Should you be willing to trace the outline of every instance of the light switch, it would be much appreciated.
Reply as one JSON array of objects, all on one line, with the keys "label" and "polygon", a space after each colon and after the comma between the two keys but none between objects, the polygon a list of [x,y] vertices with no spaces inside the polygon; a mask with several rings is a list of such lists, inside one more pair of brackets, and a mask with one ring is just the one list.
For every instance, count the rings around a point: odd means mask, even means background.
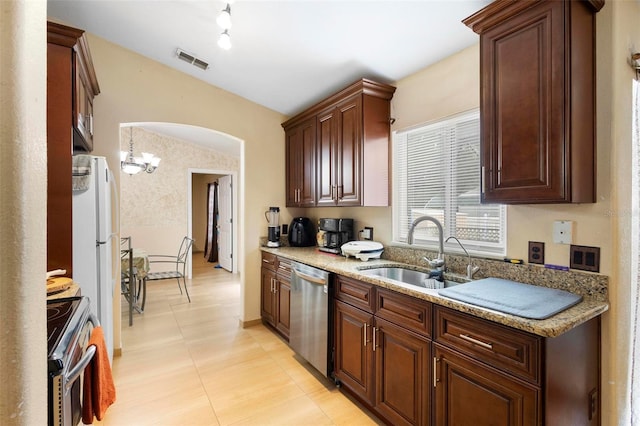
[{"label": "light switch", "polygon": [[572,235],[573,221],[554,221],[553,228],[553,242],[559,244],[572,244]]}]

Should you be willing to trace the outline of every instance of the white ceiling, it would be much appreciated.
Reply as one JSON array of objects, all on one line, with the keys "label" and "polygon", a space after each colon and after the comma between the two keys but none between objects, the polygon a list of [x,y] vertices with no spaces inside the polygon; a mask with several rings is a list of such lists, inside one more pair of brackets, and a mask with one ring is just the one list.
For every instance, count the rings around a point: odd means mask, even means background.
[{"label": "white ceiling", "polygon": [[[237,0],[231,4],[232,27],[230,31],[233,46],[228,52],[217,47],[217,39],[221,31],[214,19],[225,6],[225,1],[177,0],[48,0],[49,17],[87,31],[157,61],[288,116],[294,115],[363,76],[387,83],[393,83],[478,41],[478,36],[460,21],[485,6],[491,0],[350,0]],[[209,63],[210,67],[204,71],[178,59],[175,52],[179,48]]]}]

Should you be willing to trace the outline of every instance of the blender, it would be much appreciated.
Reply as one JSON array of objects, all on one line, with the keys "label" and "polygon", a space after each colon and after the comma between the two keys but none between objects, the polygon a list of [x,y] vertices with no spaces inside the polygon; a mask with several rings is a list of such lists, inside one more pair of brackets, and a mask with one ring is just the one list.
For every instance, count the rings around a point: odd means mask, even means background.
[{"label": "blender", "polygon": [[268,236],[267,247],[280,247],[280,236],[279,213],[279,207],[269,207],[269,210],[265,212],[265,217],[268,223]]}]

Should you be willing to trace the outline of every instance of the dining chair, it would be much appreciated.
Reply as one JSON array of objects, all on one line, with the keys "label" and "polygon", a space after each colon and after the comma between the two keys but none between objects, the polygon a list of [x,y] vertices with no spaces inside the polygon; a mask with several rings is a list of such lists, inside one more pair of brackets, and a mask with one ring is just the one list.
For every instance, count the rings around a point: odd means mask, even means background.
[{"label": "dining chair", "polygon": [[[177,280],[179,289],[182,295],[182,290],[180,281],[181,279],[189,302],[191,302],[186,283],[185,273],[188,254],[192,247],[194,240],[185,236],[182,241],[177,256],[169,255],[157,255],[149,254],[150,271],[147,275],[146,280],[161,280],[174,278]],[[155,272],[152,271],[154,264],[173,264],[175,268],[167,271]]]},{"label": "dining chair", "polygon": [[120,241],[121,271],[121,293],[127,301],[129,306],[129,326],[132,326],[133,322],[133,312],[136,300],[136,269],[133,265],[133,250],[131,244],[131,237],[122,237]]}]

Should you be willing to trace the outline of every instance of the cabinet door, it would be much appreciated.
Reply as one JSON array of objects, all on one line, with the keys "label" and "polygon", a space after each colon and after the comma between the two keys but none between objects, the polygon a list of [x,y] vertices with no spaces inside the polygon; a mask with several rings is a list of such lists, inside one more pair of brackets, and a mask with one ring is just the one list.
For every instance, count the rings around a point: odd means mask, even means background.
[{"label": "cabinet door", "polygon": [[335,196],[337,204],[341,206],[361,206],[361,185],[362,173],[361,169],[362,149],[362,98],[359,94],[340,103],[336,109],[337,118],[336,122],[337,128],[337,134],[335,151]]},{"label": "cabinet door", "polygon": [[365,401],[372,405],[374,401],[373,356],[371,336],[373,323],[373,315],[344,303],[336,300],[335,305],[335,358],[334,373],[336,378],[345,386]]},{"label": "cabinet door", "polygon": [[431,377],[430,368],[430,341],[382,319],[376,317],[373,342],[375,355],[376,409],[381,415],[395,425],[422,425],[429,424],[430,390]]},{"label": "cabinet door", "polygon": [[317,168],[317,206],[334,206],[336,203],[336,191],[337,191],[335,179],[336,171],[336,121],[336,110],[334,106],[318,115],[317,144],[317,153],[318,157]]},{"label": "cabinet door", "polygon": [[434,370],[435,398],[434,405],[436,426],[455,425],[494,426],[533,426],[540,425],[539,390],[518,380],[473,360],[446,349],[438,344],[434,344]]},{"label": "cabinet door", "polygon": [[286,131],[286,200],[287,206],[315,206],[315,187],[316,171],[315,167],[316,147],[316,122],[315,117],[313,117]]},{"label": "cabinet door", "polygon": [[89,152],[93,151],[93,97],[88,86],[86,72],[82,67],[77,56],[74,53],[74,73],[73,96],[73,119],[75,135],[73,144],[74,148],[74,153],[81,152]]},{"label": "cabinet door", "polygon": [[276,312],[276,307],[274,295],[275,284],[277,284],[276,279],[276,273],[263,267],[261,270],[261,318],[273,326],[275,326]]},{"label": "cabinet door", "polygon": [[290,326],[290,282],[278,278],[275,297],[276,301],[276,322],[275,327],[284,336],[288,339]]},{"label": "cabinet door", "polygon": [[[572,75],[564,68],[571,62],[567,59],[570,52],[569,42],[565,35],[565,2],[547,1],[541,2],[488,30],[481,35],[481,90],[483,191],[482,198],[483,202],[524,203],[572,202],[571,186],[583,185],[586,175],[572,183],[571,168],[587,167],[579,162],[593,163],[593,149],[572,149],[570,126],[593,128],[593,115],[583,118],[582,123],[570,123],[572,103],[568,89]],[[583,92],[578,95],[588,101],[589,93]]]}]

